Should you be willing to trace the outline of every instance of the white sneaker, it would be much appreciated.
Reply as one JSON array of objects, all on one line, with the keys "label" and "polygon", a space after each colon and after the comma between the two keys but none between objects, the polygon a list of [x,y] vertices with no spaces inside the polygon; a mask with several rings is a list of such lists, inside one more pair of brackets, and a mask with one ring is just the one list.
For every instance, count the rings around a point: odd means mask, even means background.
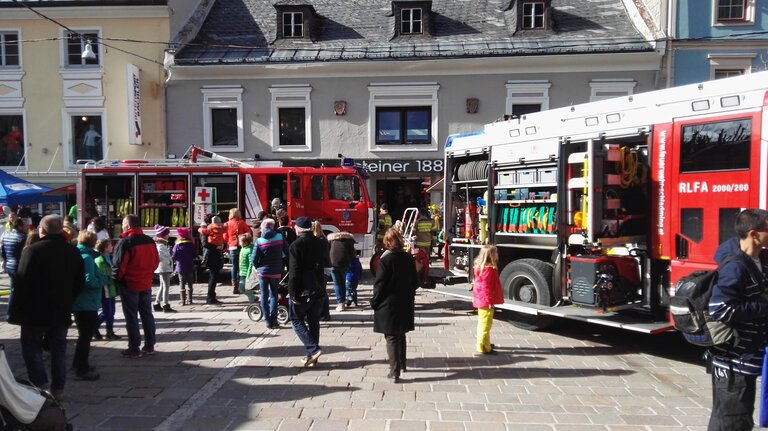
[{"label": "white sneaker", "polygon": [[340,312],[345,310],[346,308],[344,304],[338,304],[336,307],[336,311]]}]

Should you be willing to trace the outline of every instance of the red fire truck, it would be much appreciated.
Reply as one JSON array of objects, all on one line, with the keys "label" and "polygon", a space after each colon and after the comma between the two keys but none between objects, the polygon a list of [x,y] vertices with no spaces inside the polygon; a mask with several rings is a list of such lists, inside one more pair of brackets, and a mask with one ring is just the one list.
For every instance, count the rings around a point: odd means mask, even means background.
[{"label": "red fire truck", "polygon": [[[374,211],[365,186],[365,172],[353,166],[311,168],[307,167],[280,167],[279,162],[251,163],[228,158],[192,146],[186,158],[178,160],[138,160],[104,161],[89,164],[82,169],[78,192],[78,220],[81,226],[87,225],[93,216],[104,216],[114,238],[121,234],[121,219],[128,214],[137,214],[148,233],[156,223],[169,226],[174,236],[177,227],[198,227],[207,213],[218,214],[225,222],[230,208],[239,208],[248,222],[256,218],[260,210],[269,212],[273,199],[278,198],[285,209],[290,220],[305,216],[321,221],[326,232],[347,231],[356,236],[358,250],[365,253],[373,249],[373,235]],[[200,156],[208,160],[197,160]]]},{"label": "red fire truck", "polygon": [[[545,327],[556,317],[574,319],[648,333],[669,331],[668,305],[675,281],[695,270],[715,268],[712,258],[717,245],[734,235],[734,218],[744,207],[766,208],[768,185],[768,71],[748,75],[583,104],[528,115],[486,125],[482,132],[451,136],[446,143],[445,212],[447,278],[471,278],[472,262],[484,241],[498,246],[505,305],[518,326],[533,329]],[[445,287],[447,293],[467,297],[466,288]]]}]

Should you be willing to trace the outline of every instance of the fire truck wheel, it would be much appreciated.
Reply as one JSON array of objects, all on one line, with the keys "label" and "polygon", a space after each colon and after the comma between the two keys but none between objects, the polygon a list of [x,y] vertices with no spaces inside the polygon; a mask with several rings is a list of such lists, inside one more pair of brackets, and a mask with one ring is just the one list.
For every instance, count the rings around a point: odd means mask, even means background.
[{"label": "fire truck wheel", "polygon": [[[508,264],[502,271],[500,276],[504,298],[519,303],[552,306],[551,288],[552,266],[539,260],[533,259],[519,259]],[[519,328],[529,330],[539,330],[544,329],[554,323],[554,318],[523,313],[511,312],[511,323]]]}]

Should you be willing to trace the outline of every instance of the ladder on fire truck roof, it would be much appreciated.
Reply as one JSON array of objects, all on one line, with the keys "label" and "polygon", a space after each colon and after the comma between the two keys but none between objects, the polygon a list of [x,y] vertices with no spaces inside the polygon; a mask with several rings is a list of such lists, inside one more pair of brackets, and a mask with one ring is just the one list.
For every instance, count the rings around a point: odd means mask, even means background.
[{"label": "ladder on fire truck roof", "polygon": [[446,154],[461,154],[466,151],[476,152],[495,144],[515,143],[554,139],[584,139],[594,136],[647,133],[649,126],[685,116],[714,114],[739,109],[749,109],[762,106],[768,85],[768,70],[746,75],[663,89],[553,109],[486,124],[482,131],[452,135],[446,141]]},{"label": "ladder on fire truck roof", "polygon": [[[236,159],[223,156],[211,151],[205,150],[196,146],[190,146],[181,159],[135,159],[111,160],[89,161],[85,163],[84,167],[89,168],[114,167],[168,167],[189,166],[193,165],[198,166],[203,166],[207,164],[221,166],[222,164],[234,167],[252,168],[255,167],[279,167],[283,165],[278,161],[250,162]],[[198,156],[209,160],[205,161],[198,160]]]}]

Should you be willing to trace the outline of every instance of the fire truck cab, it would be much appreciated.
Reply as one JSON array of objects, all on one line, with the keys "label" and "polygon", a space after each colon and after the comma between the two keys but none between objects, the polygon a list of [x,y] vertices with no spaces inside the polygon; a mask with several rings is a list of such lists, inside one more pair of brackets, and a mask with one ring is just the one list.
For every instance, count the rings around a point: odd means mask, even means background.
[{"label": "fire truck cab", "polygon": [[768,143],[764,131],[768,121],[768,71],[744,76],[650,92],[541,112],[486,125],[483,131],[451,136],[446,143],[445,211],[446,255],[445,265],[450,277],[471,279],[472,262],[484,242],[498,246],[505,308],[512,310],[516,325],[534,330],[548,325],[556,316],[649,333],[669,331],[668,304],[674,282],[695,270],[715,268],[712,258],[718,245],[734,235],[734,218],[743,208],[765,207],[768,182]]},{"label": "fire truck cab", "polygon": [[347,166],[315,168],[270,166],[264,167],[208,154],[213,161],[197,161],[196,157],[177,161],[167,160],[149,161],[139,160],[103,161],[88,165],[82,169],[78,193],[79,226],[86,226],[92,217],[99,215],[105,218],[113,238],[117,238],[121,231],[121,219],[128,214],[137,214],[148,234],[156,223],[170,227],[173,236],[177,227],[199,227],[207,213],[218,215],[226,222],[230,208],[239,208],[249,224],[262,211],[270,212],[272,201],[278,198],[290,221],[303,215],[321,222],[326,232],[347,231],[356,236],[356,248],[365,254],[373,248],[374,211],[365,186],[363,171]]}]

